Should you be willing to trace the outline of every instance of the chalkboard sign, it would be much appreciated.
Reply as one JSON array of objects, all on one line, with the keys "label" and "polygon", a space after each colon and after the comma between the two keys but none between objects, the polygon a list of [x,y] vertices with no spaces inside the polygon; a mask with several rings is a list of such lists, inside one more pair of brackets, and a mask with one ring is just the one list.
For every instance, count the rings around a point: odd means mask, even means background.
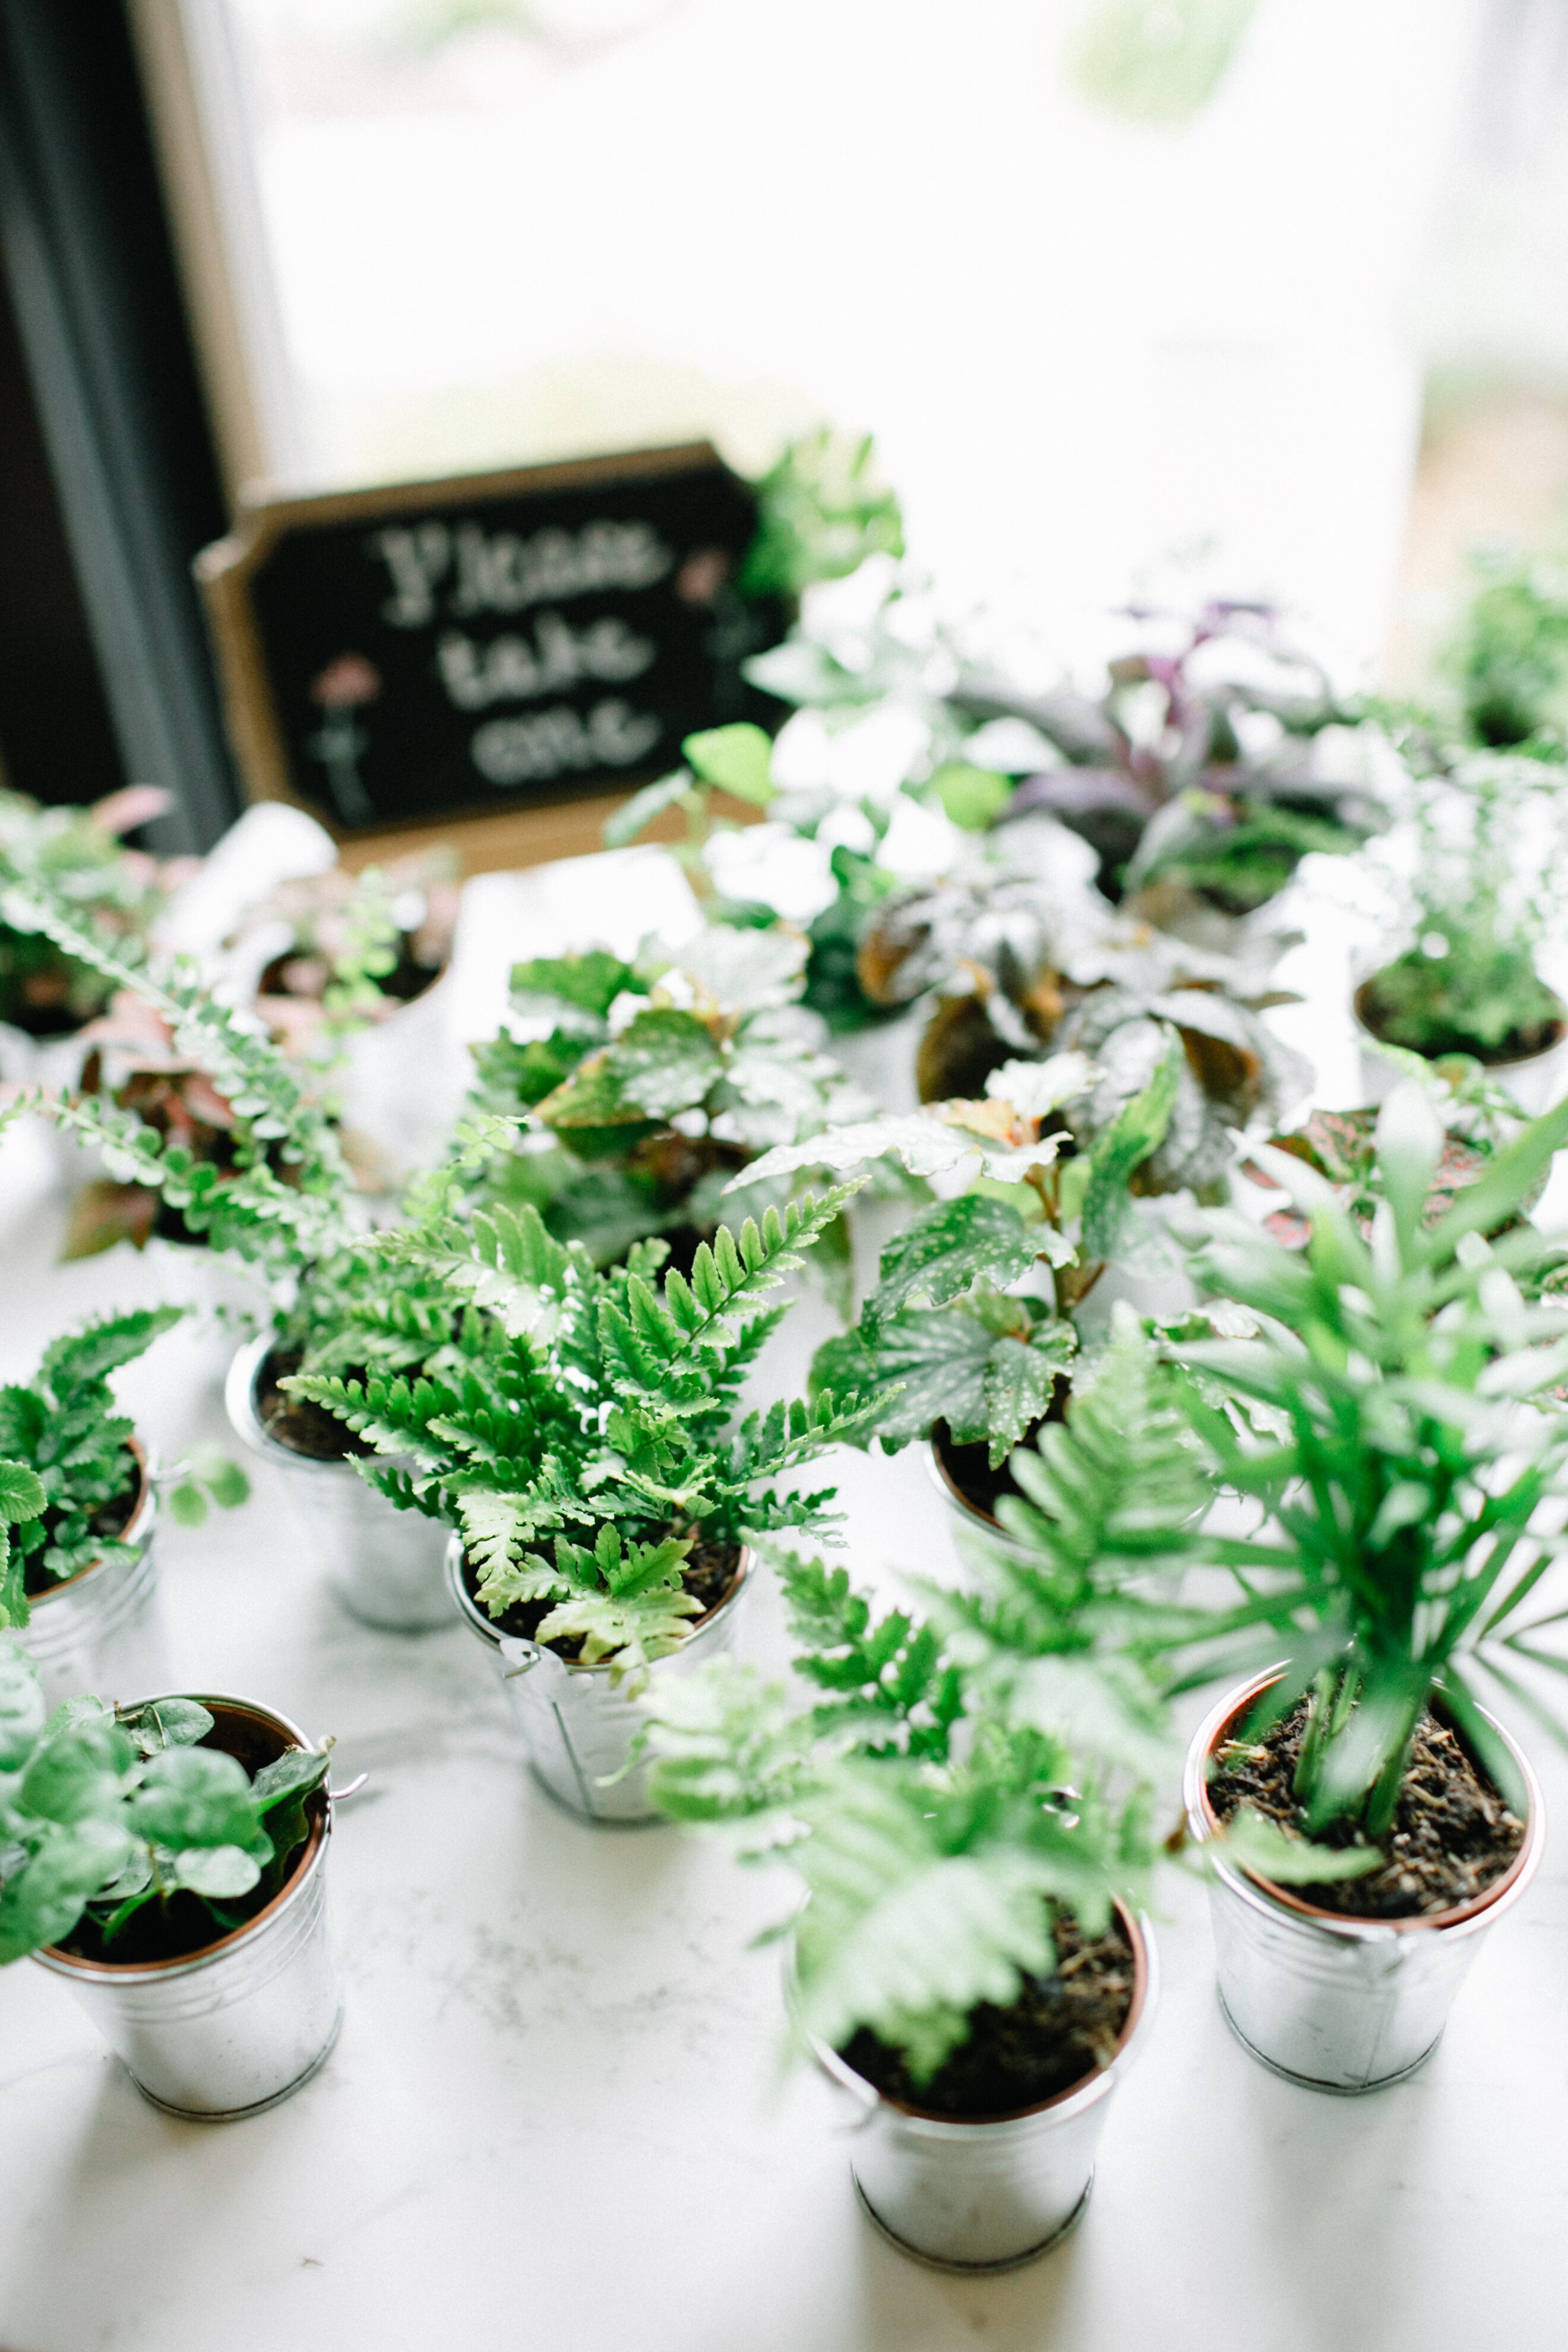
[{"label": "chalkboard sign", "polygon": [[231,732],[250,796],[300,801],[341,831],[485,810],[535,805],[645,782],[677,766],[683,735],[773,708],[744,683],[740,662],[783,634],[783,609],[742,599],[733,583],[758,520],[753,495],[705,443],[679,448],[370,490],[246,504],[235,533],[203,551],[196,562],[222,668]]}]

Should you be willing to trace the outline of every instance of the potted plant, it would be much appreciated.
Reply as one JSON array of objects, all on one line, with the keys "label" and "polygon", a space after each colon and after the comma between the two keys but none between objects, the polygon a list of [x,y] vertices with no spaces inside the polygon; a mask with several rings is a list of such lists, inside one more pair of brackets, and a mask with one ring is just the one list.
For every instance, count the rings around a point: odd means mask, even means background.
[{"label": "potted plant", "polygon": [[1528,1128],[1429,1225],[1424,1214],[1443,1150],[1443,1129],[1423,1090],[1404,1085],[1383,1106],[1377,1133],[1379,1201],[1368,1240],[1333,1187],[1298,1158],[1265,1150],[1260,1156],[1311,1223],[1307,1248],[1292,1251],[1236,1214],[1215,1218],[1197,1267],[1208,1286],[1256,1316],[1257,1337],[1186,1345],[1181,1360],[1239,1412],[1208,1416],[1205,1432],[1223,1482],[1263,1514],[1257,1535],[1205,1538],[1206,1556],[1238,1573],[1245,1596],[1214,1628],[1205,1665],[1249,1670],[1201,1727],[1189,1757],[1185,1792],[1193,1836],[1204,1843],[1243,1804],[1366,1864],[1352,1885],[1279,1887],[1268,1874],[1220,1866],[1211,1881],[1222,2002],[1245,2045],[1275,2070],[1315,2087],[1360,2092],[1399,2078],[1429,2054],[1481,1936],[1520,1898],[1538,1864],[1542,1832],[1540,1797],[1523,1754],[1480,1704],[1487,1683],[1552,1720],[1552,1702],[1530,1686],[1532,1669],[1561,1667],[1542,1637],[1554,1618],[1531,1599],[1563,1539],[1548,1508],[1568,1463],[1568,1423],[1553,1395],[1568,1364],[1568,1315],[1524,1297],[1517,1283],[1562,1252],[1515,1214],[1568,1134],[1568,1105]]},{"label": "potted plant", "polygon": [[740,1384],[781,1312],[763,1304],[840,1212],[854,1187],[845,1186],[699,1245],[689,1281],[672,1267],[655,1286],[664,1244],[635,1244],[624,1265],[600,1272],[581,1245],[555,1243],[532,1206],[455,1215],[452,1192],[419,1223],[373,1236],[363,1253],[437,1281],[467,1306],[447,1367],[420,1376],[295,1376],[284,1390],[331,1412],[374,1451],[357,1466],[393,1503],[456,1529],[448,1554],[453,1593],[465,1622],[492,1648],[514,1699],[537,1776],[568,1808],[600,1821],[649,1818],[639,1778],[624,1775],[638,1688],[731,1643],[749,1572],[748,1538],[779,1528],[819,1526],[831,1493],[781,1492],[775,1484],[858,1428],[864,1406],[792,1402],[739,1418]]},{"label": "potted plant", "polygon": [[[464,1301],[438,1271],[354,1249],[345,1233],[339,1247],[300,1265],[292,1296],[233,1358],[226,1383],[226,1407],[236,1435],[279,1477],[300,1528],[321,1559],[337,1600],[357,1620],[386,1633],[419,1633],[451,1624],[451,1606],[445,1570],[447,1528],[420,1513],[394,1511],[377,1485],[358,1475],[373,1450],[348,1424],[294,1387],[295,1376],[359,1381],[405,1374],[418,1381],[461,1379],[465,1361],[459,1343]],[[494,1119],[460,1123],[444,1170],[416,1183],[405,1207],[428,1215],[432,1193],[443,1202],[490,1159],[510,1130]]]},{"label": "potted plant", "polygon": [[[1212,1196],[1232,1162],[1247,1101],[1282,1103],[1288,1059],[1243,1004],[1203,987],[1134,988],[1123,973],[1081,994],[1079,1019],[1056,1033],[1090,1038],[1096,1058],[1078,1048],[988,1067],[979,1098],[931,1104],[923,1113],[849,1126],[821,1138],[820,1162],[840,1171],[887,1152],[952,1196],[918,1213],[883,1253],[879,1282],[865,1302],[856,1330],[820,1349],[815,1376],[837,1386],[849,1381],[880,1402],[868,1431],[892,1450],[915,1438],[931,1440],[938,1481],[957,1508],[994,1525],[997,1497],[1010,1489],[1007,1456],[1045,1418],[1061,1416],[1087,1305],[1110,1266],[1120,1283],[1169,1285],[1181,1256],[1163,1238],[1162,1198],[1181,1187]],[[735,1181],[785,1178],[797,1156],[787,1148],[769,1154]]]},{"label": "potted plant", "polygon": [[[179,866],[126,848],[121,836],[163,813],[169,796],[150,787],[134,787],[111,795],[91,807],[42,807],[18,793],[0,792],[0,885],[37,883],[66,902],[94,931],[109,940],[142,939],[180,875]],[[69,1083],[80,1067],[79,1033],[106,1005],[113,982],[45,933],[3,921],[0,925],[0,1076],[13,1083]]]},{"label": "potted plant", "polygon": [[[673,951],[651,942],[634,965],[603,950],[518,964],[511,974],[513,1022],[493,1043],[475,1048],[479,1081],[473,1103],[494,1114],[527,1114],[527,1125],[489,1165],[483,1189],[489,1198],[534,1204],[557,1239],[581,1241],[600,1265],[618,1261],[634,1242],[662,1235],[677,1265],[688,1269],[699,1242],[712,1239],[721,1217],[721,1195],[731,1176],[773,1145],[791,1144],[871,1107],[822,1048],[821,1022],[800,1006],[808,942],[792,929],[738,929],[718,924]],[[842,1224],[824,1238],[837,1267],[847,1266],[848,1234]]]},{"label": "potted plant", "polygon": [[1568,578],[1560,555],[1524,556],[1512,550],[1485,550],[1472,560],[1478,583],[1454,641],[1446,650],[1443,667],[1458,692],[1464,731],[1472,741],[1493,749],[1528,748],[1533,756],[1561,760],[1568,736]]},{"label": "potted plant", "polygon": [[94,1319],[50,1342],[31,1383],[0,1387],[0,1460],[16,1477],[9,1538],[0,1528],[0,1627],[10,1627],[32,1659],[49,1706],[95,1686],[131,1692],[158,1687],[166,1670],[153,1539],[161,1491],[180,1524],[200,1525],[209,1500],[225,1508],[241,1504],[249,1491],[243,1474],[214,1446],[198,1447],[186,1461],[161,1475],[129,1419],[117,1412],[109,1379],[180,1319],[180,1308],[167,1307]]},{"label": "potted plant", "polygon": [[[135,1215],[143,1243],[160,1217],[166,1222],[169,1237],[233,1255],[256,1266],[263,1277],[285,1274],[337,1232],[349,1176],[331,1121],[270,1041],[213,995],[182,961],[157,970],[133,940],[112,946],[82,923],[58,892],[35,880],[12,887],[5,895],[5,915],[17,928],[30,926],[100,974],[123,999],[122,1017],[136,1024],[131,1055],[144,1061],[142,1086],[40,1096],[35,1105],[77,1139],[100,1152],[111,1181],[136,1193]],[[107,1230],[92,1247],[138,1234]]]},{"label": "potted plant", "polygon": [[[1423,1086],[1444,1129],[1444,1145],[1423,1214],[1427,1224],[1435,1223],[1466,1185],[1475,1181],[1527,1121],[1515,1100],[1489,1080],[1483,1067],[1469,1057],[1454,1056],[1431,1065],[1412,1055],[1402,1057],[1406,1075]],[[1371,1106],[1349,1110],[1313,1108],[1297,1127],[1268,1137],[1269,1144],[1300,1159],[1331,1183],[1365,1237],[1369,1235],[1381,1192],[1382,1172],[1376,1148],[1377,1108]],[[1280,1205],[1261,1219],[1265,1230],[1289,1247],[1303,1247],[1310,1236],[1310,1221],[1294,1207]],[[1240,1173],[1265,1192],[1279,1194],[1280,1187],[1256,1161],[1243,1161]]]},{"label": "potted plant", "polygon": [[1110,908],[1088,884],[1084,846],[1053,819],[1037,816],[1014,826],[939,882],[890,895],[861,940],[861,983],[876,1002],[931,1005],[916,1059],[916,1084],[922,1101],[978,1094],[989,1071],[1016,1055],[1084,1050],[1101,1070],[1101,1088],[1080,1115],[1097,1129],[1105,1124],[1110,1105],[1141,1089],[1162,1057],[1171,1027],[1181,1036],[1186,1069],[1157,1167],[1168,1189],[1215,1182],[1230,1164],[1228,1130],[1281,1112],[1309,1083],[1308,1066],[1275,1037],[1261,1014],[1293,997],[1272,985],[1271,966],[1288,939],[1256,927],[1238,941],[1219,949],[1155,928],[1142,916]]},{"label": "potted plant", "polygon": [[[1568,1008],[1539,975],[1537,962],[1556,901],[1561,848],[1541,835],[1560,826],[1554,769],[1529,761],[1491,756],[1472,758],[1450,775],[1428,775],[1416,789],[1414,871],[1406,885],[1409,943],[1361,983],[1354,996],[1355,1017],[1368,1041],[1436,1059],[1461,1054],[1481,1063],[1529,1113],[1543,1112],[1561,1090],[1567,1061]],[[1363,1083],[1374,1100],[1393,1083],[1393,1068],[1383,1054],[1363,1051]]]},{"label": "potted plant", "polygon": [[1320,661],[1289,640],[1274,607],[1220,598],[1189,614],[1131,608],[1141,643],[1109,662],[1103,691],[1093,697],[1068,689],[1022,697],[1001,683],[968,677],[958,688],[959,705],[979,718],[1024,718],[1055,751],[1055,761],[1021,783],[1000,812],[1000,823],[1042,809],[1089,841],[1099,861],[1098,886],[1110,898],[1197,899],[1226,916],[1248,916],[1278,896],[1307,853],[1352,853],[1387,821],[1361,714],[1339,698]]},{"label": "potted plant", "polygon": [[845,1575],[815,1563],[781,1562],[799,1673],[814,1686],[814,1705],[799,1705],[753,1670],[724,1659],[653,1694],[644,1737],[650,1796],[668,1819],[721,1832],[742,1859],[786,1862],[804,1890],[792,1927],[788,1990],[792,2027],[855,2116],[851,2174],[869,2219],[900,2250],[943,2270],[1006,2271],[1042,2255],[1071,2229],[1086,2207],[1108,2104],[1149,2028],[1156,1986],[1152,1938],[1138,1907],[1152,1858],[1144,1788],[1114,1789],[1093,1759],[986,1702],[947,1655],[936,1632],[899,1610],[877,1619]]},{"label": "potted plant", "polygon": [[69,1989],[153,2105],[189,2119],[226,2120],[261,2111],[297,2091],[325,2061],[341,2024],[342,1995],[326,1918],[324,1869],[331,1818],[326,1748],[315,1748],[288,1719],[249,1701],[211,1696],[152,1697],[128,1708],[82,1696],[47,1716],[33,1664],[14,1639],[0,1637],[0,1965],[31,1955]]},{"label": "potted plant", "polygon": [[[263,1329],[230,1360],[225,1393],[235,1433],[280,1475],[301,1536],[352,1613],[384,1630],[424,1631],[447,1618],[442,1586],[443,1540],[426,1527],[398,1520],[354,1473],[353,1433],[285,1398],[279,1381],[306,1363],[364,1371],[371,1364],[416,1365],[453,1319],[449,1307],[417,1297],[405,1278],[395,1298],[350,1251],[357,1227],[353,1181],[331,1124],[279,1047],[215,998],[180,965],[164,974],[84,939],[83,949],[169,1032],[174,1050],[230,1120],[221,1162],[177,1129],[168,1134],[138,1111],[97,1096],[62,1097],[46,1106],[59,1123],[101,1150],[110,1180],[143,1196],[146,1217],[164,1213],[193,1243],[257,1272],[270,1297]],[[488,1156],[506,1129],[494,1118],[461,1128],[454,1152]],[[81,933],[55,900],[34,900],[35,918],[73,940]]]}]

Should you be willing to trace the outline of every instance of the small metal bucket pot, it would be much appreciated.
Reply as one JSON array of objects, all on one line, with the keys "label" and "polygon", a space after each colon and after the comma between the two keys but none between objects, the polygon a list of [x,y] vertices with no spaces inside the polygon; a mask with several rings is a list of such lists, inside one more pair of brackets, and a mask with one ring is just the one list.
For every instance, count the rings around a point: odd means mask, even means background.
[{"label": "small metal bucket pot", "polygon": [[[1544,1845],[1544,1816],[1540,1789],[1522,1752],[1489,1715],[1491,1730],[1506,1743],[1529,1794],[1524,1842],[1509,1869],[1478,1897],[1444,1912],[1397,1919],[1365,1919],[1333,1913],[1212,1860],[1209,1885],[1221,2009],[1242,2046],[1273,2073],[1306,2087],[1346,2095],[1378,2090],[1414,2073],[1434,2051],[1485,1933],[1520,1899],[1538,1866]],[[1270,1668],[1220,1701],[1195,1735],[1186,1762],[1183,1792],[1191,1835],[1202,1844],[1214,1841],[1219,1826],[1206,1790],[1208,1760],[1279,1671]]]},{"label": "small metal bucket pot", "polygon": [[[1552,1044],[1531,1055],[1485,1064],[1485,1075],[1510,1096],[1527,1117],[1537,1118],[1554,1106],[1568,1089],[1568,1007],[1559,1002],[1559,1017]],[[1366,1044],[1358,1048],[1364,1100],[1369,1104],[1380,1103],[1400,1079],[1398,1066]],[[1377,1034],[1365,1017],[1365,1004],[1374,974],[1354,991],[1352,1011],[1358,1035],[1372,1040]]]},{"label": "small metal bucket pot", "polygon": [[1082,2217],[1092,2189],[1098,2146],[1111,2096],[1149,2031],[1157,1992],[1157,1964],[1151,1927],[1119,1905],[1118,1913],[1135,1958],[1134,1990],[1128,2016],[1110,2061],[1052,2099],[1020,2113],[985,2119],[962,2119],[914,2110],[883,2095],[831,2048],[812,2037],[811,2047],[820,2067],[853,2107],[851,2171],[860,2203],[880,2233],[902,2252],[932,2267],[958,2273],[1001,2273],[1032,2263],[1062,2241]]},{"label": "small metal bucket pot", "polygon": [[[195,2120],[227,2121],[261,2112],[290,2095],[321,2069],[337,2039],[343,2000],[330,1930],[324,1874],[332,1805],[327,1797],[312,1823],[309,1841],[286,1885],[256,1917],[197,1953],[159,1963],[120,1965],[80,1958],[54,1947],[34,1955],[38,1963],[63,1980],[151,2103],[168,2113]],[[214,1717],[240,1731],[258,1762],[294,1746],[312,1751],[313,1744],[287,1718],[244,1698],[195,1694]]]},{"label": "small metal bucket pot", "polygon": [[[467,1588],[461,1538],[451,1537],[447,1557],[447,1586],[464,1621],[493,1651],[536,1777],[549,1793],[572,1812],[597,1822],[637,1826],[663,1819],[648,1801],[643,1767],[626,1772],[631,1744],[644,1718],[638,1704],[612,1685],[608,1665],[572,1664],[540,1643],[502,1633]],[[736,1579],[723,1600],[696,1624],[679,1650],[651,1663],[648,1674],[659,1683],[733,1649],[750,1578],[751,1554],[742,1547]]]},{"label": "small metal bucket pot", "polygon": [[16,1636],[37,1665],[47,1706],[86,1694],[130,1699],[162,1686],[168,1679],[167,1634],[158,1582],[154,1539],[158,1498],[146,1453],[139,1441],[131,1441],[142,1478],[138,1495],[119,1540],[136,1549],[130,1561],[100,1561],[29,1599],[29,1624]]},{"label": "small metal bucket pot", "polygon": [[956,1480],[934,1441],[927,1440],[923,1449],[928,1475],[956,1524],[962,1556],[968,1552],[964,1538],[982,1538],[987,1546],[1016,1554],[1026,1549],[994,1517],[972,1501]]},{"label": "small metal bucket pot", "polygon": [[350,1460],[321,1461],[294,1451],[271,1435],[258,1417],[256,1387],[274,1341],[267,1333],[241,1348],[232,1361],[224,1393],[231,1427],[249,1450],[276,1468],[301,1538],[313,1552],[341,1604],[357,1620],[380,1630],[408,1633],[431,1631],[451,1622],[441,1569],[448,1528],[416,1511],[400,1511],[360,1476]]}]

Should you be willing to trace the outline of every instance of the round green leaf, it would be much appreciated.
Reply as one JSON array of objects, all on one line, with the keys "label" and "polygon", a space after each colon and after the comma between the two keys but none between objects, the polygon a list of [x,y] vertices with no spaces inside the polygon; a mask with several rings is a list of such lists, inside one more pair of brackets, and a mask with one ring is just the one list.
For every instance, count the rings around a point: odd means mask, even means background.
[{"label": "round green leaf", "polygon": [[235,1759],[213,1750],[185,1748],[171,1749],[153,1758],[130,1806],[130,1820],[137,1833],[177,1851],[192,1846],[248,1845],[257,1833],[258,1819],[247,1777]]},{"label": "round green leaf", "polygon": [[0,1966],[61,1940],[75,1927],[87,1903],[125,1869],[133,1843],[122,1826],[90,1818],[57,1830],[32,1859],[0,1888]]},{"label": "round green leaf", "polygon": [[21,1805],[34,1814],[66,1825],[119,1811],[126,1775],[136,1759],[131,1742],[108,1719],[83,1720],[50,1738],[33,1757],[17,1792]]},{"label": "round green leaf", "polygon": [[195,1846],[182,1850],[175,1856],[174,1874],[180,1886],[205,1897],[217,1899],[236,1897],[248,1893],[260,1880],[260,1864],[240,1845],[229,1843],[214,1847]]}]

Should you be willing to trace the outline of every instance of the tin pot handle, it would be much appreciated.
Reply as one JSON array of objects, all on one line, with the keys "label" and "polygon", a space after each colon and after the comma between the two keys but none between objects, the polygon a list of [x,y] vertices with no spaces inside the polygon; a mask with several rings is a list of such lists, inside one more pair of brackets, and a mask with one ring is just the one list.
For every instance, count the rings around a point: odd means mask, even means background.
[{"label": "tin pot handle", "polygon": [[875,2118],[880,2101],[872,2084],[845,2082],[836,2074],[826,2076],[837,2111],[833,2128],[841,2136],[862,2133]]}]

